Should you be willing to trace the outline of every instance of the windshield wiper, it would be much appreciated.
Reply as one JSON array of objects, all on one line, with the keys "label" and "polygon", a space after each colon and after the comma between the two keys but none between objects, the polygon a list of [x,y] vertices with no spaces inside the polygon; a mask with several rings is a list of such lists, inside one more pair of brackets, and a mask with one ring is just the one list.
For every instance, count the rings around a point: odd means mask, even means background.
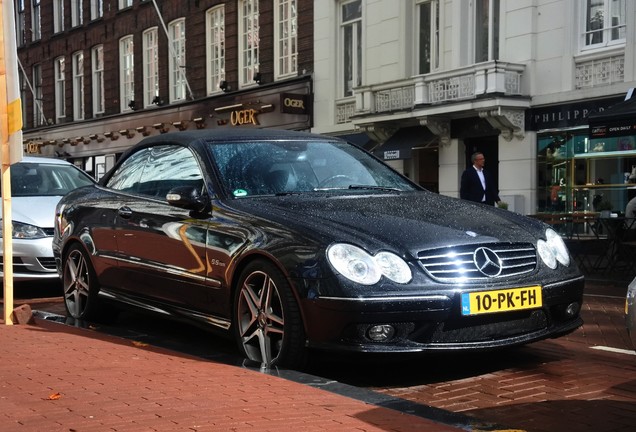
[{"label": "windshield wiper", "polygon": [[365,190],[371,190],[388,191],[401,192],[401,190],[397,188],[385,186],[360,185],[349,185],[348,189]]}]

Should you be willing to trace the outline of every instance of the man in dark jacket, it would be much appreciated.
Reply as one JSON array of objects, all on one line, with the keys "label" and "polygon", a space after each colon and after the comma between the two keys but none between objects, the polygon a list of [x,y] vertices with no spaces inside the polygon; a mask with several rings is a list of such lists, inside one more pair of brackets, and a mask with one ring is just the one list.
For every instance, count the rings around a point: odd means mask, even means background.
[{"label": "man in dark jacket", "polygon": [[484,170],[485,158],[481,152],[477,152],[471,155],[472,166],[468,168],[462,173],[460,187],[460,198],[480,203],[484,203],[489,205],[493,205],[500,200],[492,178],[488,172]]}]

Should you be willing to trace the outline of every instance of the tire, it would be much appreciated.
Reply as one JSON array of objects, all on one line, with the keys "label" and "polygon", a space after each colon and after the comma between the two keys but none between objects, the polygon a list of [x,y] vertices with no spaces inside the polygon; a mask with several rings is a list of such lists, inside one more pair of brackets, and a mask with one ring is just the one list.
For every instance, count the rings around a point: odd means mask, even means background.
[{"label": "tire", "polygon": [[300,368],[304,366],[306,359],[305,336],[298,306],[289,284],[281,271],[268,261],[258,260],[249,264],[241,273],[235,292],[233,322],[235,336],[239,349],[244,356],[266,368],[275,367]]},{"label": "tire", "polygon": [[64,302],[67,315],[75,319],[92,320],[98,317],[97,308],[97,297],[99,289],[95,272],[91,262],[90,258],[84,249],[80,245],[76,244],[71,247],[66,255],[64,262],[62,279]]}]

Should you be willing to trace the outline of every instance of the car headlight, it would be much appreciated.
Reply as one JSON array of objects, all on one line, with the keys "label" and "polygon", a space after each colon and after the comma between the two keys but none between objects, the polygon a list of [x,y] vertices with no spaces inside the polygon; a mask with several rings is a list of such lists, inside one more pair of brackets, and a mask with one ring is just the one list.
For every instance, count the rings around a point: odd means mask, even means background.
[{"label": "car headlight", "polygon": [[366,285],[372,285],[377,283],[383,275],[394,282],[404,284],[410,282],[412,278],[412,273],[407,263],[401,258],[393,253],[384,251],[372,256],[362,249],[358,247],[348,244],[338,243],[330,246],[327,250],[327,257],[332,266],[341,274],[345,277],[355,282]]},{"label": "car headlight", "polygon": [[[34,239],[47,237],[46,233],[40,228],[36,226],[19,222],[13,221],[12,224],[12,238],[17,239]],[[2,234],[2,226],[0,226],[0,237]]]},{"label": "car headlight", "polygon": [[539,254],[544,263],[550,268],[555,269],[558,263],[567,266],[570,264],[570,256],[567,248],[561,237],[552,229],[547,229],[545,234],[546,236],[546,240],[538,239],[537,246]]}]

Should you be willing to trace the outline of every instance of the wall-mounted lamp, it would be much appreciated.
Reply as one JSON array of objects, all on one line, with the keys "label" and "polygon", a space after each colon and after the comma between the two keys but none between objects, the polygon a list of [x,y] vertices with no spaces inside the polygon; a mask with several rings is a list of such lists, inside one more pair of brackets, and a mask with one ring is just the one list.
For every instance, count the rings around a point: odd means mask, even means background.
[{"label": "wall-mounted lamp", "polygon": [[153,104],[154,104],[158,106],[162,106],[164,103],[160,96],[157,95],[153,98],[152,103]]},{"label": "wall-mounted lamp", "polygon": [[124,129],[119,131],[119,133],[123,136],[125,136],[130,139],[131,138],[135,135],[135,131],[131,129]]},{"label": "wall-mounted lamp", "polygon": [[201,129],[205,128],[206,124],[204,118],[202,117],[197,117],[199,118],[195,118],[192,120],[195,124],[197,129]]},{"label": "wall-mounted lamp", "polygon": [[150,132],[146,126],[141,126],[136,128],[136,131],[144,136],[146,136],[150,135]]},{"label": "wall-mounted lamp", "polygon": [[104,135],[105,137],[110,139],[112,140],[116,140],[119,138],[119,134],[116,132],[105,132]]},{"label": "wall-mounted lamp", "polygon": [[168,132],[169,128],[169,125],[166,123],[155,123],[157,124],[153,124],[153,127],[158,130],[159,130],[160,133],[164,133]]},{"label": "wall-mounted lamp", "polygon": [[228,81],[224,80],[220,82],[219,87],[223,92],[228,92],[232,90],[232,89]]},{"label": "wall-mounted lamp", "polygon": [[257,84],[261,85],[262,83],[263,78],[261,73],[259,72],[258,72],[254,75],[253,79]]},{"label": "wall-mounted lamp", "polygon": [[184,120],[182,121],[176,121],[172,123],[173,126],[181,131],[187,129],[188,122]]},{"label": "wall-mounted lamp", "polygon": [[128,103],[128,107],[132,110],[136,110],[136,102],[133,100],[132,100]]}]

